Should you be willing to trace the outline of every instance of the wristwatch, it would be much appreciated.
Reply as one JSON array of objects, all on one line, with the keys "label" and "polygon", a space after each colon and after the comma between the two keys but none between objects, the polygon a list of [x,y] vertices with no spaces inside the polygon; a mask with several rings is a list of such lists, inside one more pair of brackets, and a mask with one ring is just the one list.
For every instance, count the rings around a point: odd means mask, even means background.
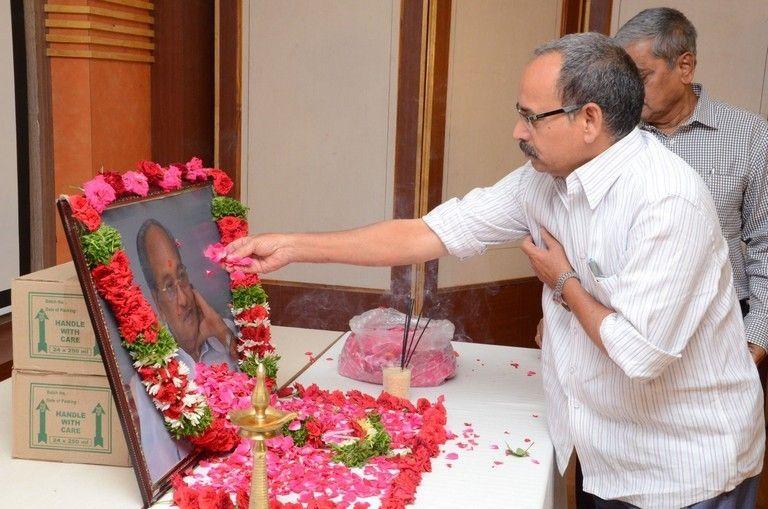
[{"label": "wristwatch", "polygon": [[576,272],[571,270],[560,275],[557,280],[555,286],[553,290],[553,300],[557,303],[563,306],[567,311],[571,311],[568,305],[563,299],[562,294],[564,286],[567,280],[574,278],[580,282],[580,278]]}]

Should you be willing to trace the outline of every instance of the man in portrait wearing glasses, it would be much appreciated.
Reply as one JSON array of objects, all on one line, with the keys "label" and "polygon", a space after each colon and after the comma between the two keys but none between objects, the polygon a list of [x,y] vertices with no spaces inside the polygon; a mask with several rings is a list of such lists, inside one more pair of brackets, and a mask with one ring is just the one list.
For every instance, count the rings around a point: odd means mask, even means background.
[{"label": "man in portrait wearing glasses", "polygon": [[720,231],[715,206],[707,188],[691,167],[664,147],[651,134],[637,128],[643,106],[643,82],[633,61],[619,45],[603,35],[591,33],[567,36],[539,47],[523,72],[518,92],[518,113],[514,136],[530,161],[494,185],[445,202],[420,219],[387,221],[345,232],[256,235],[239,239],[226,248],[233,256],[252,256],[256,261],[250,270],[267,273],[292,262],[336,262],[363,265],[403,265],[422,262],[450,254],[463,258],[482,254],[489,246],[519,240],[538,277],[545,283],[542,298],[543,315],[542,371],[547,410],[547,423],[561,473],[575,448],[582,463],[585,489],[600,508],[754,508],[758,476],[762,467],[765,437],[761,386],[746,343],[726,242]]},{"label": "man in portrait wearing glasses", "polygon": [[187,364],[202,362],[209,364],[227,363],[232,369],[237,369],[232,350],[235,346],[234,335],[220,315],[208,304],[200,293],[191,285],[187,271],[174,238],[162,224],[152,218],[143,223],[137,235],[137,249],[140,264],[159,316],[160,321],[165,323],[184,352],[180,354]]},{"label": "man in portrait wearing glasses", "polygon": [[[195,380],[195,363],[216,364],[227,364],[231,370],[237,370],[233,322],[224,320],[192,285],[174,237],[162,224],[152,218],[143,223],[137,235],[137,248],[139,261],[160,321],[167,326],[179,345],[178,357],[190,370],[190,379]],[[175,441],[165,428],[162,417],[148,396],[138,377],[134,376],[130,383],[132,396],[138,412],[141,441],[152,479],[157,480],[189,453],[191,446],[186,440]]]}]

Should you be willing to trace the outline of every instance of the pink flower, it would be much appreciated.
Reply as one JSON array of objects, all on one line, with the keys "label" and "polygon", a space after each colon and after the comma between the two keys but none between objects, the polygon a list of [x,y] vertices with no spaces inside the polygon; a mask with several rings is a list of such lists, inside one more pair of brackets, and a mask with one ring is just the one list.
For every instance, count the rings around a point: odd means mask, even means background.
[{"label": "pink flower", "polygon": [[146,197],[149,189],[147,178],[145,175],[137,171],[127,171],[121,176],[126,190],[139,196]]},{"label": "pink flower", "polygon": [[114,189],[106,181],[102,175],[98,175],[84,184],[84,193],[88,201],[95,210],[100,214],[101,214],[108,205],[114,201],[116,197]]},{"label": "pink flower", "polygon": [[226,259],[227,255],[224,244],[219,243],[215,243],[217,244],[212,244],[206,247],[204,254],[206,257],[215,263],[220,263]]},{"label": "pink flower", "polygon": [[182,184],[181,179],[181,170],[178,166],[170,165],[163,173],[162,179],[158,182],[158,186],[164,190],[169,191],[181,188]]},{"label": "pink flower", "polygon": [[208,172],[203,166],[202,160],[196,157],[194,157],[185,164],[186,169],[185,178],[187,180],[193,182],[206,180]]}]

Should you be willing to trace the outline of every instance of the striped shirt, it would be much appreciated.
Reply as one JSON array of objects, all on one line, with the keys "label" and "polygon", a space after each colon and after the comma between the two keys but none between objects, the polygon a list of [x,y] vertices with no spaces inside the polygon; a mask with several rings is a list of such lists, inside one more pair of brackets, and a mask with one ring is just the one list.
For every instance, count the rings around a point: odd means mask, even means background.
[{"label": "striped shirt", "polygon": [[[723,233],[728,243],[730,259],[734,272],[734,283],[739,299],[750,298],[750,310],[745,319],[746,339],[768,350],[768,121],[755,114],[711,99],[700,84],[692,84],[693,91],[699,98],[692,114],[672,135],[666,135],[651,125],[642,124],[641,128],[655,135],[664,146],[682,158],[698,172],[712,193]],[[742,251],[742,242],[747,246]]]},{"label": "striped shirt", "polygon": [[608,356],[595,346],[574,316],[552,300],[552,291],[545,285],[542,298],[543,324],[542,373],[547,405],[548,425],[562,473],[574,446],[582,463],[585,490],[606,499],[617,499],[646,508],[677,508],[709,499],[731,489],[762,470],[765,436],[761,386],[745,342],[744,327],[734,287],[727,245],[719,229],[715,207],[704,183],[684,161],[667,150],[648,133],[637,129],[562,180],[537,171],[528,163],[491,187],[473,190],[462,199],[451,199],[425,216],[424,221],[439,236],[450,253],[461,258],[482,254],[488,246],[520,239],[530,233],[541,246],[539,227],[544,226],[560,241],[584,288],[599,302],[615,311],[601,323],[600,335]]}]

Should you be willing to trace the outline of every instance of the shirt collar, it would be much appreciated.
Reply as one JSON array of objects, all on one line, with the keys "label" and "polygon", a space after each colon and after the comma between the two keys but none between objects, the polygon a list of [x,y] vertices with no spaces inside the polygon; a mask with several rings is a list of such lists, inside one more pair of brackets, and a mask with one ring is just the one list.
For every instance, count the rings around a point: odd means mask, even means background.
[{"label": "shirt collar", "polygon": [[608,191],[628,166],[627,162],[631,160],[641,149],[644,143],[640,131],[636,128],[599,155],[578,168],[564,180],[569,193],[574,192],[578,189],[578,183],[584,191],[590,207],[593,211]]},{"label": "shirt collar", "polygon": [[686,121],[684,125],[692,124],[696,122],[705,126],[717,129],[718,125],[713,103],[710,99],[707,93],[701,84],[696,83],[692,84],[692,89],[695,95],[697,95],[698,99],[696,106],[690,118]]},{"label": "shirt collar", "polygon": [[[697,103],[690,117],[679,126],[682,127],[695,124],[699,124],[709,128],[718,129],[719,127],[713,101],[709,98],[708,94],[702,85],[694,82],[691,86],[694,93],[698,98]],[[653,126],[641,121],[641,127],[647,131],[661,132]]]}]

